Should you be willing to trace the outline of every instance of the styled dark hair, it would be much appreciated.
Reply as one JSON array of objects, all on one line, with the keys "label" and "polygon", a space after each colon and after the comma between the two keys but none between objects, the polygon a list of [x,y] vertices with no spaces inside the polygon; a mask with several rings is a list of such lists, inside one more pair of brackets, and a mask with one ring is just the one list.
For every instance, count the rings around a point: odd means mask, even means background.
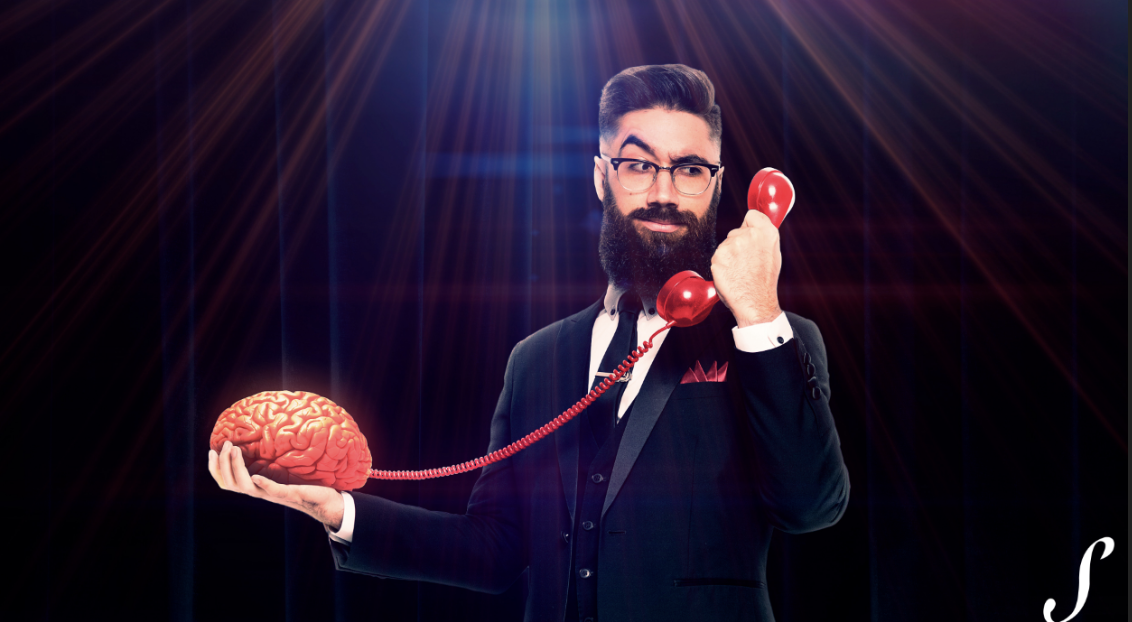
[{"label": "styled dark hair", "polygon": [[714,99],[714,87],[705,73],[682,64],[639,66],[625,69],[610,79],[603,88],[599,106],[599,136],[605,141],[617,133],[621,117],[630,112],[655,108],[666,110],[686,112],[700,117],[709,125],[711,140],[720,141],[722,130],[720,108]]}]

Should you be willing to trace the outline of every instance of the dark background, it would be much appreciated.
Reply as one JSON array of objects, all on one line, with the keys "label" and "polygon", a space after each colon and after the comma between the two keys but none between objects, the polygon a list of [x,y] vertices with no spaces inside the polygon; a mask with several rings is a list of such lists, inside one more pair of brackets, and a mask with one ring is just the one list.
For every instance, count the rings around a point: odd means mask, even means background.
[{"label": "dark background", "polygon": [[[1092,562],[1091,591],[1079,620],[1126,620],[1128,611],[1127,468],[1127,3],[1050,1],[553,2],[56,1],[7,3],[0,11],[0,229],[3,301],[0,307],[0,400],[8,469],[1,554],[7,573],[0,606],[8,619],[519,620],[525,582],[499,596],[335,572],[322,527],[302,514],[217,489],[206,469],[207,436],[222,409],[262,389],[308,390],[330,397],[352,413],[369,439],[377,469],[410,469],[462,462],[483,452],[508,353],[529,332],[587,306],[605,290],[596,251],[601,208],[591,184],[600,88],[618,70],[639,64],[681,62],[705,70],[715,83],[724,121],[720,238],[741,221],[753,172],[771,165],[791,176],[800,198],[782,230],[781,306],[818,322],[830,355],[833,409],[852,483],[851,506],[837,526],[810,535],[775,535],[768,571],[772,604],[782,620],[1039,620],[1045,599],[1056,598],[1056,621],[1073,611],[1084,549],[1103,536],[1115,538],[1115,553]],[[417,484],[369,482],[362,491],[438,510],[462,512],[475,474]]]}]

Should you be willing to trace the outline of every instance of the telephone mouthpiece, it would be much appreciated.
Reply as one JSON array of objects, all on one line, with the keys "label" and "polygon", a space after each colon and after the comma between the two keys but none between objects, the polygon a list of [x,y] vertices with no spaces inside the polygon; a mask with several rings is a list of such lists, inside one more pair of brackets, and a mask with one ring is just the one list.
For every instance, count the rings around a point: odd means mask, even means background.
[{"label": "telephone mouthpiece", "polygon": [[669,279],[660,290],[657,297],[657,309],[660,316],[667,322],[674,322],[676,327],[687,327],[697,324],[705,319],[718,299],[713,283],[705,280],[697,273],[689,269],[678,273]]}]

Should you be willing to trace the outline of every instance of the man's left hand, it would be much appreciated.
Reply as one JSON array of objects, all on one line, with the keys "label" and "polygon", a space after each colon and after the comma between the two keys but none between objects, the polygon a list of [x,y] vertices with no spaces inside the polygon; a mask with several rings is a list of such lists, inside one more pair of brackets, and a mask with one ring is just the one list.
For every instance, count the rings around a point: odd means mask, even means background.
[{"label": "man's left hand", "polygon": [[208,457],[208,466],[210,473],[220,488],[262,499],[303,512],[330,527],[333,532],[341,528],[344,512],[344,503],[339,492],[329,487],[310,485],[290,485],[280,484],[260,475],[250,475],[246,467],[241,450],[227,440],[219,453],[210,449]]},{"label": "man's left hand", "polygon": [[734,315],[740,328],[751,325],[773,321],[781,312],[777,295],[777,282],[782,262],[778,229],[772,224],[768,216],[756,210],[749,210],[741,226],[731,231],[725,240],[721,242],[712,258],[712,276],[715,288],[720,299]]}]

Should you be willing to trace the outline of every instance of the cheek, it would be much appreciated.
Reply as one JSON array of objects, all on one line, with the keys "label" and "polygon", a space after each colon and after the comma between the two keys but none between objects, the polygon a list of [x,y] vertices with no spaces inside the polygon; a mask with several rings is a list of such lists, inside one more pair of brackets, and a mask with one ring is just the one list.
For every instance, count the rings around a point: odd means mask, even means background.
[{"label": "cheek", "polygon": [[707,214],[710,209],[713,198],[710,196],[704,197],[700,197],[696,197],[697,200],[693,202],[689,202],[681,206],[683,208],[688,209],[701,221]]},{"label": "cheek", "polygon": [[627,218],[629,214],[638,209],[647,208],[646,202],[643,195],[639,194],[634,195],[623,190],[619,191],[615,190],[611,196],[614,201],[615,207],[622,216]]}]

